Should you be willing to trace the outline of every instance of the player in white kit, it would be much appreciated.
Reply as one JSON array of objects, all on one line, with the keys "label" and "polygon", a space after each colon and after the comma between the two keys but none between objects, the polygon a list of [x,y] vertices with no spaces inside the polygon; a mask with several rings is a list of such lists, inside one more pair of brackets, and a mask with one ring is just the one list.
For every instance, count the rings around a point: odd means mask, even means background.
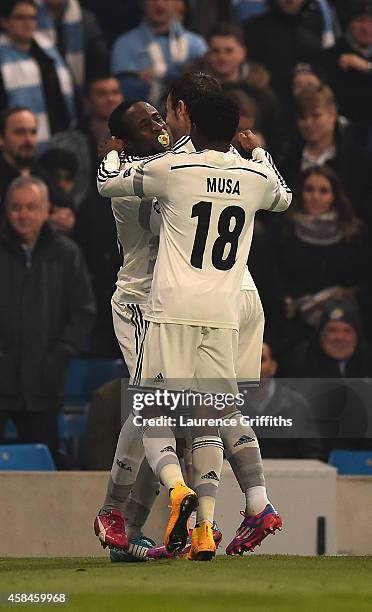
[{"label": "player in white kit", "polygon": [[[236,152],[230,151],[199,153],[198,163],[191,164],[175,153],[179,159],[170,161],[168,156],[144,163],[132,177],[127,175],[122,178],[131,185],[132,192],[139,196],[153,195],[156,187],[165,199],[162,210],[164,220],[161,235],[165,248],[154,269],[159,271],[160,278],[153,286],[151,309],[148,315],[150,335],[146,335],[143,354],[146,372],[140,372],[141,362],[137,369],[137,378],[142,375],[142,383],[146,379],[159,378],[155,371],[159,366],[146,357],[155,337],[168,355],[161,365],[165,373],[159,372],[163,381],[181,373],[186,378],[202,381],[222,374],[226,384],[229,380],[233,391],[236,372],[234,354],[237,350],[237,342],[239,289],[252,234],[254,211],[261,207],[279,210],[289,206],[290,194],[268,161],[264,151],[254,150],[255,162],[246,162]],[[187,352],[192,358],[180,361],[174,353],[174,346],[180,346],[178,337],[175,343],[171,339],[183,333],[180,328],[186,326],[193,328],[187,337],[190,348]],[[212,201],[198,199],[192,205],[188,196],[197,184],[193,199],[210,194]],[[190,250],[190,258],[186,266],[193,271],[189,283],[182,273]],[[187,203],[183,197],[182,216],[179,215],[177,196],[187,192]],[[153,181],[149,167],[162,175],[163,185]],[[204,253],[210,251],[211,261],[204,267]],[[190,302],[179,299],[180,292],[185,290]],[[210,518],[213,503],[209,501],[209,508],[203,508]],[[221,350],[222,343],[231,348],[225,355]],[[208,357],[212,348],[215,352],[214,359]],[[192,349],[198,345],[196,360]],[[236,205],[248,196],[243,206]],[[182,174],[182,178],[170,179],[177,174]],[[174,232],[166,230],[176,228],[177,241]],[[165,274],[165,283],[161,278],[161,271]],[[209,142],[213,142],[210,127]],[[164,192],[165,185],[172,191]],[[215,282],[204,282],[213,277]],[[191,228],[195,231],[188,231],[191,218]],[[168,463],[175,465],[174,458]],[[204,496],[199,492],[199,500]],[[201,523],[211,521],[201,519]]]}]

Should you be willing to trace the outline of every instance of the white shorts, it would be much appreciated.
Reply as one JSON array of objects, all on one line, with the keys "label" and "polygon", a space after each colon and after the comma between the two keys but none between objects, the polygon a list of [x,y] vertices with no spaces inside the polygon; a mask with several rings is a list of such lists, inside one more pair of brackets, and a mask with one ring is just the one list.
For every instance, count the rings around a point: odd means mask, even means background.
[{"label": "white shorts", "polygon": [[133,304],[127,304],[119,311],[116,304],[112,302],[113,327],[131,378],[132,377],[140,347],[141,339],[145,321],[143,317],[145,305]]},{"label": "white shorts", "polygon": [[143,336],[133,384],[139,386],[173,389],[190,389],[202,392],[221,393],[237,393],[236,368],[238,349],[238,330],[214,328],[168,323],[158,323],[145,321],[145,330]]},{"label": "white shorts", "polygon": [[262,305],[257,291],[253,290],[241,290],[240,294],[239,333],[237,376],[238,382],[258,383],[260,379],[262,347],[265,320]]}]

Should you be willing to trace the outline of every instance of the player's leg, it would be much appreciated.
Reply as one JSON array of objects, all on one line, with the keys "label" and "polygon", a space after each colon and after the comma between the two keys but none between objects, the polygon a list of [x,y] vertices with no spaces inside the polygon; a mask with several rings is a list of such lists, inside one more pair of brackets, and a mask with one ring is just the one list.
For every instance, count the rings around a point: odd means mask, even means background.
[{"label": "player's leg", "polygon": [[[263,540],[266,535],[277,528],[281,527],[281,520],[270,503],[267,496],[262,458],[260,452],[259,443],[253,429],[245,423],[239,410],[235,410],[229,414],[224,414],[225,419],[235,421],[236,425],[223,425],[220,429],[221,435],[225,448],[225,454],[233,470],[242,491],[246,498],[246,505],[243,522],[238,529],[236,536],[227,548],[228,555],[247,550],[251,550]],[[239,330],[238,366],[238,380],[243,383],[251,384],[258,381],[260,376],[262,347],[264,324],[264,315],[258,293],[254,291],[241,291],[241,300]]]},{"label": "player's leg", "polygon": [[[195,353],[199,340],[200,328],[182,325],[150,323],[146,322],[142,345],[134,379],[134,383],[153,391],[161,389],[176,391],[184,388],[193,377],[194,373]],[[165,536],[165,544],[170,553],[184,549],[187,537],[187,520],[197,504],[196,493],[185,484],[179,460],[176,451],[176,440],[170,423],[154,424],[144,421],[143,432],[143,443],[147,459],[156,477],[168,489],[171,503],[171,512]],[[142,412],[143,419],[161,416],[174,419],[174,411],[165,405],[165,398],[158,405]]]},{"label": "player's leg", "polygon": [[[128,540],[133,538],[138,539],[138,535],[132,533],[131,524],[141,531],[144,522],[140,525],[141,516],[145,522],[146,518],[143,508],[150,509],[155,498],[154,490],[158,489],[158,483],[152,471],[148,469],[139,470],[145,456],[141,436],[141,428],[134,424],[132,411],[121,428],[109,479],[106,495],[103,505],[95,521],[95,531],[102,543],[118,549],[127,548]],[[132,373],[136,364],[144,322],[142,310],[139,305],[128,305],[119,312],[113,303],[113,321],[115,332],[130,374]],[[124,515],[127,520],[127,535],[125,531]],[[133,489],[132,503],[127,502]],[[144,500],[144,491],[149,492]]]},{"label": "player's leg", "polygon": [[[209,427],[194,427],[193,434],[192,455],[194,474],[194,488],[198,495],[199,503],[191,547],[188,558],[192,560],[208,560],[214,556],[216,548],[212,530],[217,491],[223,464],[223,445],[217,425],[209,425]],[[210,400],[218,395],[228,393],[235,395],[238,391],[236,383],[235,364],[237,356],[238,340],[238,334],[237,330],[203,328],[202,341],[198,349],[196,368],[196,376],[198,389],[205,392],[205,403],[193,414],[196,418],[200,416],[206,419],[216,420],[220,415]]]}]

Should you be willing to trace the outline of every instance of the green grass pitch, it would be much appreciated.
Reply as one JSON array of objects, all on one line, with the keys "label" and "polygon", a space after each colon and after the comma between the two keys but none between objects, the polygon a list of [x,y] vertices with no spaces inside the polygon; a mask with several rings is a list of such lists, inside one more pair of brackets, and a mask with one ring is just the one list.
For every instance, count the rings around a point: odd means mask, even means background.
[{"label": "green grass pitch", "polygon": [[[110,564],[108,560],[89,558],[17,559],[0,559],[0,591],[2,595],[0,610],[69,610],[87,612],[123,611],[144,612],[188,612],[199,610],[203,612],[231,612],[252,610],[258,612],[372,612],[372,557],[326,557],[252,556],[230,558],[222,556],[211,562],[166,561],[137,564]],[[34,592],[44,593],[67,592],[69,600],[65,605],[35,605],[8,604],[4,602],[4,594],[10,592]]]}]

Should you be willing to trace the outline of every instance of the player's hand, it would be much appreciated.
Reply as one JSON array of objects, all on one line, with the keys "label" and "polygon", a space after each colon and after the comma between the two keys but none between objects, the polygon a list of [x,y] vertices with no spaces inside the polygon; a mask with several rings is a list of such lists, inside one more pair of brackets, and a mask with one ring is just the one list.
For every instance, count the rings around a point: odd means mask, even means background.
[{"label": "player's hand", "polygon": [[120,153],[124,151],[125,147],[124,141],[115,137],[112,137],[99,146],[98,153],[99,158],[105,157],[110,151],[114,150]]},{"label": "player's hand", "polygon": [[239,133],[238,138],[240,144],[245,151],[252,152],[255,148],[259,148],[261,145],[260,139],[250,130],[246,130]]}]

